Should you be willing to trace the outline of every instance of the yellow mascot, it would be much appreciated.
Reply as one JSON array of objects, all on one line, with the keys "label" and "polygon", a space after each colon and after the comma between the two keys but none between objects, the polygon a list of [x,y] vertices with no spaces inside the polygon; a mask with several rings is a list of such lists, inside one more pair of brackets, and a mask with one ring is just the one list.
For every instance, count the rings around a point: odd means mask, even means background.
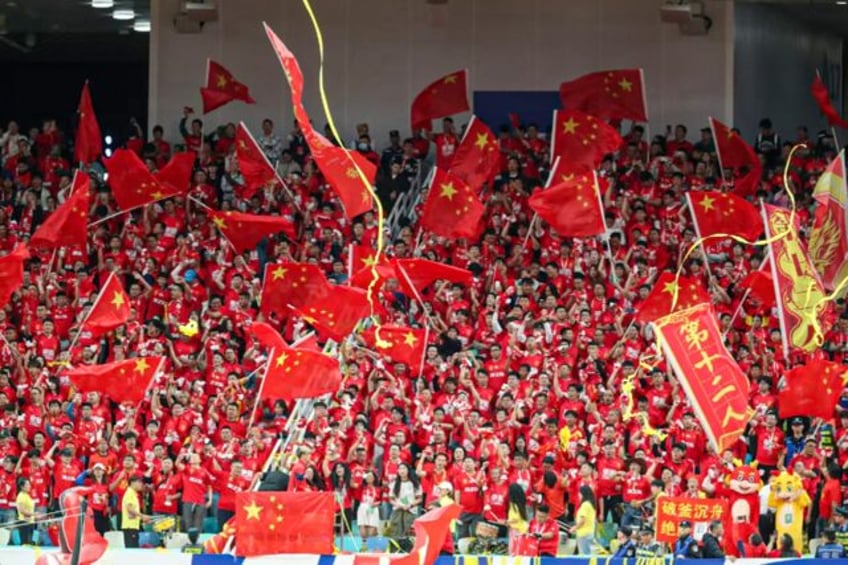
[{"label": "yellow mascot", "polygon": [[799,552],[803,545],[803,538],[804,516],[805,511],[811,504],[810,498],[802,484],[801,478],[784,471],[772,482],[768,503],[770,507],[775,509],[776,532],[778,539],[784,534],[791,536],[794,542],[794,546]]}]

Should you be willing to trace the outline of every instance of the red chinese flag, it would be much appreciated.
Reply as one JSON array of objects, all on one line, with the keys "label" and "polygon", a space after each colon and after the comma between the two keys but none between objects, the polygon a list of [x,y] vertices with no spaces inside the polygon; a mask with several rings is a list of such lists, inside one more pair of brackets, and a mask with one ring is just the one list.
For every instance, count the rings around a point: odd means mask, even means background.
[{"label": "red chinese flag", "polygon": [[769,257],[785,357],[795,348],[810,353],[820,347],[823,334],[829,331],[832,322],[826,314],[828,305],[824,300],[826,294],[822,283],[798,233],[798,216],[794,218],[794,226],[790,221],[792,214],[790,210],[769,205],[763,205],[763,211],[766,239],[771,240],[769,244]]},{"label": "red chinese flag", "polygon": [[88,315],[84,322],[83,327],[89,330],[96,337],[104,334],[126,323],[130,318],[131,312],[130,301],[119,278],[112,272],[107,279]]},{"label": "red chinese flag", "polygon": [[312,300],[300,307],[296,307],[296,312],[321,335],[335,340],[340,341],[348,336],[362,319],[371,315],[371,308],[365,289],[344,286],[328,285],[327,294],[320,300]]},{"label": "red chinese flag", "polygon": [[338,392],[342,379],[338,359],[308,348],[291,348],[287,347],[281,350],[272,350],[264,381],[261,385],[261,398],[274,400],[278,399],[289,400],[315,398],[325,394]]},{"label": "red chinese flag", "polygon": [[675,282],[675,273],[663,272],[655,282],[650,293],[643,303],[639,306],[636,315],[636,320],[641,323],[648,323],[671,313],[675,292],[677,290],[677,301],[674,307],[674,311],[686,309],[704,303],[711,303],[710,296],[699,280],[685,276],[680,276],[679,283]]},{"label": "red chinese flag", "polygon": [[107,395],[113,401],[119,403],[129,402],[138,403],[143,399],[148,388],[164,359],[160,357],[141,357],[99,365],[91,365],[81,366],[67,371],[63,374],[68,377],[76,389],[83,393],[96,392]]},{"label": "red chinese flag", "polygon": [[411,108],[411,125],[413,132],[422,129],[431,130],[432,120],[468,111],[469,105],[467,94],[467,72],[463,70],[452,73],[440,78],[423,89],[414,99]]},{"label": "red chinese flag", "polygon": [[236,494],[235,503],[236,546],[235,550],[236,556],[243,557],[276,554],[311,554],[317,556],[334,554],[334,496],[332,492],[294,492],[244,491]]},{"label": "red chinese flag", "polygon": [[250,326],[249,331],[259,342],[262,346],[268,350],[275,350],[279,352],[289,347],[277,330],[270,325],[264,322],[253,322]]},{"label": "red chinese flag", "polygon": [[215,61],[207,59],[207,73],[206,86],[200,89],[203,102],[203,114],[208,113],[234,100],[239,100],[249,104],[256,103],[249,95],[249,90],[246,85],[236,80],[231,72]]},{"label": "red chinese flag", "polygon": [[188,186],[182,187],[174,187],[159,181],[148,169],[138,156],[133,151],[124,149],[117,149],[111,158],[106,160],[105,165],[108,172],[108,181],[115,199],[120,209],[126,211],[149,204],[156,201],[183,194],[188,191]]},{"label": "red chinese flag", "polygon": [[792,369],[784,373],[785,387],[778,392],[779,415],[781,419],[797,416],[801,416],[813,418],[832,419],[834,415],[834,410],[842,394],[844,386],[848,378],[848,367],[839,363],[816,359]]},{"label": "red chinese flag", "polygon": [[452,161],[449,172],[467,183],[473,190],[478,191],[484,183],[490,182],[500,170],[501,157],[499,142],[489,128],[476,116],[472,116]]},{"label": "red chinese flag", "polygon": [[311,301],[318,302],[325,298],[329,290],[329,284],[323,272],[317,265],[302,263],[285,263],[281,264],[266,264],[260,303],[262,314],[273,312],[286,317],[289,312],[288,308],[289,304],[297,307],[303,306]]},{"label": "red chinese flag", "polygon": [[[361,155],[333,145],[313,128],[311,121],[302,103],[303,76],[296,59],[291,52],[266,24],[265,30],[286,76],[290,88],[295,117],[307,143],[315,163],[341,202],[348,218],[352,219],[373,209],[373,199],[369,189],[373,184],[377,170],[376,166]],[[359,170],[365,177],[365,183],[360,175]]]},{"label": "red chinese flag", "polygon": [[732,169],[737,176],[735,183],[734,192],[743,197],[753,195],[757,192],[762,178],[763,170],[759,157],[753,148],[728,126],[711,117],[710,122],[720,167]]},{"label": "red chinese flag", "polygon": [[480,234],[482,227],[482,221],[485,208],[471,187],[458,178],[445,171],[434,167],[428,195],[423,208],[420,224],[425,229],[431,231],[437,235],[448,238],[457,238],[476,239]]},{"label": "red chinese flag", "polygon": [[351,243],[348,248],[351,271],[356,272],[361,269],[377,264],[378,260],[376,256],[376,249],[371,245],[367,243]]},{"label": "red chinese flag", "polygon": [[761,270],[757,270],[747,274],[743,280],[738,283],[741,289],[750,291],[750,296],[757,300],[765,307],[770,308],[774,306],[775,302],[774,286],[772,278],[769,271]]},{"label": "red chinese flag", "polygon": [[844,128],[848,128],[848,120],[845,120],[834,107],[831,101],[829,93],[818,72],[817,72],[811,87],[811,93],[817,105],[826,118],[830,126],[838,126]]},{"label": "red chinese flag", "polygon": [[376,352],[397,362],[403,363],[410,367],[417,367],[420,363],[426,349],[425,336],[425,330],[398,326],[380,326],[379,331],[379,340],[376,334],[377,328],[372,328],[362,333],[362,337],[367,346]]},{"label": "red chinese flag", "polygon": [[725,234],[740,237],[752,242],[756,241],[763,231],[762,218],[755,206],[741,197],[731,194],[709,191],[688,191],[686,195],[693,218],[698,237],[706,237],[721,234]]},{"label": "red chinese flag", "polygon": [[[367,289],[371,284],[374,277],[371,267],[364,267],[353,273],[348,282],[349,286],[363,289]],[[390,279],[399,279],[394,267],[388,262],[382,261],[375,266],[377,273],[377,281],[374,288],[379,290],[385,282]]]},{"label": "red chinese flag", "polygon": [[846,172],[845,155],[843,149],[827,167],[816,183],[813,195],[817,203],[809,248],[810,257],[826,288],[833,290],[848,274],[848,186],[846,186]]},{"label": "red chinese flag", "polygon": [[397,259],[393,262],[398,273],[401,286],[411,292],[420,292],[438,280],[446,280],[452,283],[461,284],[469,287],[473,282],[473,274],[466,269],[425,259],[410,258],[412,259]]},{"label": "red chinese flag", "polygon": [[102,140],[101,131],[94,110],[88,81],[86,81],[82,90],[78,111],[78,124],[75,139],[74,149],[75,161],[79,163],[89,164],[97,160],[102,152]]},{"label": "red chinese flag", "polygon": [[562,83],[560,87],[560,98],[564,108],[570,110],[578,110],[605,120],[626,119],[642,122],[648,121],[643,74],[642,69],[620,69],[590,73],[573,80]]},{"label": "red chinese flag", "polygon": [[250,198],[258,191],[278,181],[275,170],[243,122],[240,122],[235,135],[236,156],[240,173],[244,178],[247,190],[245,197]]},{"label": "red chinese flag", "polygon": [[53,212],[38,228],[29,241],[32,248],[52,249],[64,246],[85,245],[88,232],[87,228],[90,194],[90,177],[77,171],[74,176],[70,197]]},{"label": "red chinese flag", "polygon": [[725,347],[715,313],[710,304],[700,304],[691,308],[679,311],[655,321],[653,325],[659,343],[666,359],[682,386],[711,445],[717,454],[737,443],[754,411],[748,404],[749,394],[749,380]]},{"label": "red chinese flag", "polygon": [[196,156],[194,152],[188,151],[174,154],[168,163],[157,172],[153,177],[166,187],[168,194],[179,194],[187,192],[190,189]]},{"label": "red chinese flag", "polygon": [[551,149],[551,162],[557,157],[561,157],[563,163],[567,163],[569,169],[579,171],[584,169],[589,170],[597,169],[605,155],[617,152],[624,143],[622,138],[617,130],[596,117],[577,110],[554,110],[553,133]]},{"label": "red chinese flag", "polygon": [[24,244],[18,244],[12,252],[4,256],[0,257],[0,307],[5,306],[9,301],[13,293],[19,289],[23,284],[24,280],[24,263],[29,257],[29,252]]},{"label": "red chinese flag", "polygon": [[208,212],[215,226],[231,243],[237,252],[241,253],[249,249],[255,249],[261,240],[271,235],[282,232],[291,239],[295,238],[295,227],[288,219],[276,216],[257,215],[231,211],[213,211]]},{"label": "red chinese flag", "polygon": [[448,536],[450,535],[453,522],[459,518],[461,507],[456,504],[450,504],[429,511],[413,522],[415,537],[414,544],[409,554],[401,555],[355,554],[352,565],[433,565],[438,558]]},{"label": "red chinese flag", "polygon": [[531,196],[527,204],[561,236],[572,237],[589,237],[605,233],[606,227],[598,177],[594,171],[570,174],[567,180],[548,188],[536,190]]}]

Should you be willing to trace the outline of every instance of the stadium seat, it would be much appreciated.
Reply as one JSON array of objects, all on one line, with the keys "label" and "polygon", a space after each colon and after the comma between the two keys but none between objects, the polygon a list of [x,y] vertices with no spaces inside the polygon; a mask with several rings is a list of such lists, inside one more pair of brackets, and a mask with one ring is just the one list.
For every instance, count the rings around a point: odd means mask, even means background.
[{"label": "stadium seat", "polygon": [[179,549],[189,543],[189,539],[187,534],[179,532],[168,535],[164,537],[164,544],[165,548],[170,549]]},{"label": "stadium seat", "polygon": [[202,528],[202,532],[207,533],[216,534],[219,530],[217,520],[215,517],[205,517],[203,521]]},{"label": "stadium seat", "polygon": [[110,531],[105,533],[104,537],[108,543],[111,549],[122,549],[125,547],[124,543],[124,539],[123,532],[119,531]]},{"label": "stadium seat", "polygon": [[368,538],[366,546],[368,552],[386,552],[388,549],[389,543],[388,539],[382,536],[375,536],[377,537]]}]

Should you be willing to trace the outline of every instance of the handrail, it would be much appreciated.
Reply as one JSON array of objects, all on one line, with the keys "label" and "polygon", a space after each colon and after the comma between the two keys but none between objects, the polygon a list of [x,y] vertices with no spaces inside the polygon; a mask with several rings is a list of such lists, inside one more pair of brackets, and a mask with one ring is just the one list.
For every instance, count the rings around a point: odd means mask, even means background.
[{"label": "handrail", "polygon": [[[423,160],[418,160],[418,172],[410,185],[410,189],[399,196],[391,211],[385,224],[389,226],[392,239],[397,237],[402,227],[401,222],[404,218],[408,219],[409,223],[413,223],[416,218],[415,213],[415,209],[420,201],[423,183],[429,173],[429,168],[427,163]],[[426,166],[428,174],[424,174]]]}]

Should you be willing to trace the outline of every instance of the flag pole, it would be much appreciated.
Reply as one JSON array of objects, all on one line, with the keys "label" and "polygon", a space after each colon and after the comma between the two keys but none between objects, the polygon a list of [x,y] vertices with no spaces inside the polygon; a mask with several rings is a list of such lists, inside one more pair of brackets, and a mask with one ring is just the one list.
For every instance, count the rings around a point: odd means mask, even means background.
[{"label": "flag pole", "polygon": [[425,324],[425,331],[423,347],[420,363],[419,365],[418,378],[422,377],[428,346],[428,342],[430,329],[429,324]]},{"label": "flag pole", "polygon": [[718,138],[715,131],[715,125],[714,118],[710,117],[708,120],[714,145],[716,150],[716,155],[718,162],[719,169],[721,177],[723,183],[726,182],[725,172],[722,163],[721,156],[721,152],[719,148]]},{"label": "flag pole", "polygon": [[348,276],[348,280],[352,279],[353,275],[353,243],[350,243],[348,247],[348,259],[347,264]]},{"label": "flag pole", "polygon": [[704,244],[704,238],[702,237],[694,207],[691,200],[690,194],[687,192],[685,196],[692,218],[693,224],[699,243],[699,245],[710,280],[714,279],[709,262],[709,259]]},{"label": "flag pole", "polygon": [[[784,360],[788,362],[789,358],[789,347],[786,323],[784,316],[783,303],[780,293],[777,266],[773,254],[772,245],[770,242],[767,246],[768,252],[767,259],[770,263],[774,288],[779,326],[781,331],[781,340],[784,351],[783,352]],[[760,204],[766,240],[771,241],[772,234],[769,226],[768,217],[765,207],[765,204],[761,199]]]},{"label": "flag pole", "polygon": [[834,139],[835,147],[837,154],[840,150],[840,146],[839,141],[837,135],[835,126],[831,126],[831,131]]},{"label": "flag pole", "polygon": [[111,271],[105,282],[101,286],[101,288],[94,302],[90,308],[86,316],[79,326],[76,334],[69,346],[67,350],[70,353],[73,348],[78,341],[84,327],[96,305],[99,303],[105,290],[108,286],[109,281],[114,277],[114,271]]},{"label": "flag pole", "polygon": [[272,348],[266,363],[265,372],[257,392],[257,397],[252,410],[247,428],[248,432],[250,430],[254,422],[256,413],[262,398],[262,392],[265,386],[273,359],[275,350]]},{"label": "flag pole", "polygon": [[[732,327],[742,309],[744,303],[748,297],[750,293],[751,289],[749,287],[745,292],[732,317],[730,322],[730,326],[727,332],[724,332],[723,337],[725,337]],[[757,270],[757,272],[762,271],[769,263],[770,259],[770,255],[767,255]]]},{"label": "flag pole", "polygon": [[[554,174],[558,169],[560,158],[561,157],[555,156],[552,161],[550,170],[543,189],[549,188],[553,182]],[[525,248],[532,234],[536,222],[538,218],[538,213],[534,211],[534,215],[528,228],[528,232],[522,245],[522,249]],[[556,110],[554,110],[554,121],[556,118]],[[552,152],[553,150],[553,144],[552,146]],[[601,206],[602,210],[603,206]]]},{"label": "flag pole", "polygon": [[[211,212],[216,211],[201,201],[191,196],[187,196],[187,200],[192,202]],[[226,235],[223,230],[216,228],[218,232],[230,246],[233,250],[236,255],[240,255],[237,249],[233,243]]]}]

